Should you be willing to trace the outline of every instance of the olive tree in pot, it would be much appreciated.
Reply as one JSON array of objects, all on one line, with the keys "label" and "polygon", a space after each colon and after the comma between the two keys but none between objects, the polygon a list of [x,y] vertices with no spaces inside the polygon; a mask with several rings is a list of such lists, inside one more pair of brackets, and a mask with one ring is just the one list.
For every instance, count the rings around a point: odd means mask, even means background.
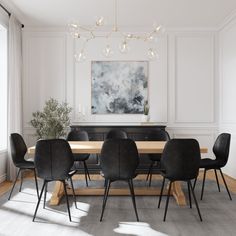
[{"label": "olive tree in pot", "polygon": [[38,139],[52,139],[56,138],[65,137],[67,128],[69,127],[70,123],[70,114],[72,110],[72,108],[68,106],[68,104],[64,102],[60,103],[56,100],[52,98],[51,98],[45,102],[45,107],[44,105],[43,111],[37,111],[32,114],[33,118],[30,122],[30,123],[36,130],[36,135]]}]

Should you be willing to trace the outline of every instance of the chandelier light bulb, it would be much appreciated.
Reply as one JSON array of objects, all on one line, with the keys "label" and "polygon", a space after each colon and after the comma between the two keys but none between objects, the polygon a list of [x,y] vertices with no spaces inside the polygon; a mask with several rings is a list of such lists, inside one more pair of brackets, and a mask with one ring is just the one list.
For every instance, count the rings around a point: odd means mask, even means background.
[{"label": "chandelier light bulb", "polygon": [[86,60],[86,58],[83,51],[82,51],[78,54],[76,54],[74,55],[76,62],[82,62]]},{"label": "chandelier light bulb", "polygon": [[133,38],[133,34],[127,34],[127,36],[126,37],[130,39]]},{"label": "chandelier light bulb", "polygon": [[119,47],[121,53],[128,53],[129,49],[129,47],[126,41],[123,41]]},{"label": "chandelier light bulb", "polygon": [[98,18],[96,22],[96,26],[102,26],[104,23],[104,17],[102,16]]},{"label": "chandelier light bulb", "polygon": [[73,37],[74,38],[76,38],[74,39],[80,38],[80,33],[78,32],[73,32],[71,33]]},{"label": "chandelier light bulb", "polygon": [[150,60],[154,60],[158,58],[158,54],[157,53],[154,49],[150,48],[148,50],[148,56]]},{"label": "chandelier light bulb", "polygon": [[151,35],[147,37],[147,40],[151,41],[155,38]]},{"label": "chandelier light bulb", "polygon": [[107,45],[105,49],[103,51],[103,55],[106,57],[110,57],[113,53],[112,49],[111,49],[110,45]]}]

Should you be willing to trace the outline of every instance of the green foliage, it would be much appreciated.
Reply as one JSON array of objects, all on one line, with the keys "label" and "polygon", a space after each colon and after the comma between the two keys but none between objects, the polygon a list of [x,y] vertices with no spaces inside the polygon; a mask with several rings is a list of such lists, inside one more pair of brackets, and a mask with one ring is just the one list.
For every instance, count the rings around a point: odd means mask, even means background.
[{"label": "green foliage", "polygon": [[147,99],[144,103],[144,115],[148,115],[149,113],[149,107]]},{"label": "green foliage", "polygon": [[57,138],[62,137],[66,135],[66,129],[70,124],[70,114],[72,110],[73,109],[67,105],[69,104],[65,103],[61,103],[61,104],[56,100],[52,98],[51,98],[45,102],[45,105],[42,112],[41,111],[37,111],[32,114],[33,118],[30,122],[30,123],[36,130],[36,135],[39,139],[43,138],[44,139]]}]

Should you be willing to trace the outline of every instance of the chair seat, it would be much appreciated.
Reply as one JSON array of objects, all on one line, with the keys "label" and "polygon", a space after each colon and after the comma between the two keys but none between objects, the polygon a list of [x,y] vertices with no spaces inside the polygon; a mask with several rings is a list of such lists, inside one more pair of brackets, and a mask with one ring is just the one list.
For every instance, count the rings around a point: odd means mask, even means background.
[{"label": "chair seat", "polygon": [[[139,174],[135,173],[134,174],[134,175],[129,178],[121,178],[117,179],[119,178],[113,178],[115,179],[110,178],[111,181],[115,181],[122,180],[127,181],[125,180],[133,179]],[[101,170],[100,173],[100,175],[105,178],[104,174]]]},{"label": "chair seat", "polygon": [[173,177],[173,176],[171,177],[167,175],[165,170],[164,169],[160,169],[159,172],[160,173],[162,177],[166,178],[172,181],[186,181],[191,180],[196,178],[196,176],[190,176],[188,177],[184,176],[180,177],[180,176]]},{"label": "chair seat", "polygon": [[21,168],[30,169],[34,169],[35,167],[34,162],[30,161],[23,161],[25,162],[18,163],[17,162],[16,167]]},{"label": "chair seat", "polygon": [[205,159],[201,159],[200,164],[200,168],[213,169],[217,168],[221,168],[222,167],[222,163],[221,161],[208,158],[203,158]]}]

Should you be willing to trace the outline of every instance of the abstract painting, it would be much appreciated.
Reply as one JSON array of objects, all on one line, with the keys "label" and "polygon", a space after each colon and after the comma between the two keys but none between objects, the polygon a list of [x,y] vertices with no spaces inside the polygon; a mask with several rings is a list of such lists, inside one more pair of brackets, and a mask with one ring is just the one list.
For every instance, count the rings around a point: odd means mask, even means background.
[{"label": "abstract painting", "polygon": [[92,61],[91,70],[91,75],[92,79],[91,86],[91,108],[92,114],[143,114],[144,104],[148,99],[148,61]]}]

